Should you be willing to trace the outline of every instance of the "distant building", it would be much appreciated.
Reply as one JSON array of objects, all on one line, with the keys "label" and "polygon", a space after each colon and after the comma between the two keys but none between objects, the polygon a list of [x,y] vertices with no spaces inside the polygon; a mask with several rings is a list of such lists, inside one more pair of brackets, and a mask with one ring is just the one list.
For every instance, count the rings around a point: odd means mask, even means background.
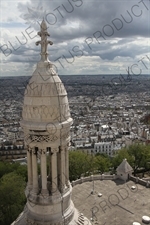
[{"label": "distant building", "polygon": [[112,142],[98,142],[100,143],[95,143],[93,152],[94,154],[99,153],[103,153],[108,155],[111,156],[113,155],[113,149],[114,147]]},{"label": "distant building", "polygon": [[26,150],[25,150],[23,141],[18,141],[14,143],[6,141],[5,143],[4,141],[4,143],[0,145],[0,160],[4,160],[11,161],[14,159],[17,159],[22,158],[26,156]]}]

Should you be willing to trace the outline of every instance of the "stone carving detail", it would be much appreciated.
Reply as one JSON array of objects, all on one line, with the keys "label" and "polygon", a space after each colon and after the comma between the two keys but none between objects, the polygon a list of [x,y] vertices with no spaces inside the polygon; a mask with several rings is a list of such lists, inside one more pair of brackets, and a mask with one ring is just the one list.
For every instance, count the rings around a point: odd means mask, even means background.
[{"label": "stone carving detail", "polygon": [[46,106],[44,105],[40,106],[36,106],[24,105],[23,108],[23,113],[22,115],[25,120],[25,118],[30,119],[43,119],[43,121],[46,117],[46,119],[50,119],[54,121],[58,121],[60,122],[63,120],[61,119],[66,119],[70,118],[70,112],[68,104],[62,104],[64,105],[60,105],[60,107],[50,106]]},{"label": "stone carving detail", "polygon": [[37,142],[35,143],[40,142],[41,143],[42,142],[46,142],[46,143],[50,142],[54,142],[59,138],[55,135],[28,135],[27,137],[26,135],[25,141],[26,143]]},{"label": "stone carving detail", "polygon": [[40,149],[38,150],[39,156],[46,154],[46,150],[44,149]]},{"label": "stone carving detail", "polygon": [[44,20],[43,20],[41,24],[41,29],[39,33],[38,31],[38,34],[41,38],[41,40],[36,42],[36,46],[37,45],[41,44],[41,61],[47,61],[47,55],[48,57],[47,48],[48,44],[53,45],[53,42],[48,40],[47,39],[48,35],[49,37],[50,35],[47,31],[47,26]]},{"label": "stone carving detail", "polygon": [[66,119],[70,118],[70,112],[69,105],[67,104],[63,104],[65,105],[61,105],[61,112],[64,119]]},{"label": "stone carving detail", "polygon": [[51,153],[57,153],[59,150],[59,148],[51,148]]},{"label": "stone carving detail", "polygon": [[51,142],[57,140],[57,136],[53,136],[55,135],[51,136],[31,136],[32,141],[37,142],[49,142],[50,141]]},{"label": "stone carving detail", "polygon": [[81,213],[78,218],[78,222],[80,225],[84,225],[85,220],[83,214]]},{"label": "stone carving detail", "polygon": [[[51,96],[56,96],[60,95],[64,94],[62,95],[67,95],[64,85],[61,83],[43,83],[45,84],[35,83],[34,81],[32,82],[27,85],[26,92],[25,96],[29,97],[40,96],[38,97]],[[40,75],[41,77],[43,76],[41,75]]]}]

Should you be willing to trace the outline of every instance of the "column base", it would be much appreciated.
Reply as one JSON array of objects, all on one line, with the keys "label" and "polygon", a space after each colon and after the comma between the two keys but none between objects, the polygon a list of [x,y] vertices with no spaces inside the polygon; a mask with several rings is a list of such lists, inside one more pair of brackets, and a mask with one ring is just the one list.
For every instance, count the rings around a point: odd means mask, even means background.
[{"label": "column base", "polygon": [[31,188],[33,189],[29,192],[33,195],[38,195],[39,193],[39,189],[37,188]]},{"label": "column base", "polygon": [[33,186],[32,184],[27,184],[27,188],[30,192],[32,190]]},{"label": "column base", "polygon": [[55,189],[54,192],[52,189],[51,194],[52,196],[56,195],[60,195],[60,191]]},{"label": "column base", "polygon": [[41,192],[42,196],[43,195],[49,196],[49,193],[47,189],[42,189]]},{"label": "column base", "polygon": [[63,193],[66,191],[64,190],[68,187],[66,185],[62,185],[60,188],[60,192]]}]

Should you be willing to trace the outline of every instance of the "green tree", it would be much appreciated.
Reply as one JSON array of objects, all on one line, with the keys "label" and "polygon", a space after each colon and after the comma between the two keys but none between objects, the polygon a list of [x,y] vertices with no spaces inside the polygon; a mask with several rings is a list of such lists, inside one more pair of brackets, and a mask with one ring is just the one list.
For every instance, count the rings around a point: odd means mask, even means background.
[{"label": "green tree", "polygon": [[9,173],[13,171],[13,168],[11,164],[7,162],[0,161],[0,178],[5,174]]},{"label": "green tree", "polygon": [[71,182],[73,180],[79,179],[81,176],[82,173],[85,176],[89,175],[94,169],[93,168],[93,163],[94,161],[92,156],[80,151],[70,151],[69,154],[69,174]]},{"label": "green tree", "polygon": [[143,172],[143,176],[144,178],[144,174],[146,171],[150,171],[150,146],[149,145],[147,146],[144,147],[143,155],[144,153],[142,165],[143,166],[145,170]]},{"label": "green tree", "polygon": [[116,168],[120,165],[124,158],[125,159],[126,158],[129,164],[132,166],[133,162],[133,158],[132,157],[128,152],[126,148],[122,148],[124,149],[119,150],[112,160],[112,165],[116,171]]},{"label": "green tree", "polygon": [[127,150],[129,154],[132,158],[133,159],[132,166],[134,170],[134,175],[136,175],[136,174],[140,168],[143,168],[145,171],[148,170],[150,165],[149,166],[150,158],[150,147],[148,146],[147,146],[140,144],[136,144],[129,146],[127,149]]},{"label": "green tree", "polygon": [[87,176],[99,172],[103,173],[107,171],[109,171],[109,169],[111,165],[110,160],[108,156],[104,155],[97,154],[96,156],[94,155],[87,154],[79,150],[80,151],[77,151],[69,152],[69,173],[71,182],[73,180],[79,179],[82,176],[80,175]]},{"label": "green tree", "polygon": [[97,155],[96,154],[95,159],[96,169],[102,174],[105,172],[109,171],[110,166],[111,168],[111,163],[109,157],[108,157],[104,155],[99,155],[101,154]]},{"label": "green tree", "polygon": [[26,185],[25,181],[23,177],[19,175],[14,172],[12,172],[2,176],[0,180],[0,224],[3,225],[9,225],[16,219],[19,214],[23,209],[25,202],[26,199],[24,193],[25,185]]},{"label": "green tree", "polygon": [[15,171],[18,175],[20,175],[24,177],[26,182],[27,182],[27,167],[26,165],[22,165],[18,163],[14,163],[4,162],[0,161],[0,178],[4,175],[11,172]]},{"label": "green tree", "polygon": [[15,169],[17,170],[13,170],[19,175],[22,176],[25,180],[26,183],[28,179],[27,169],[27,165],[22,165],[18,164],[20,165]]},{"label": "green tree", "polygon": [[123,160],[125,158],[126,158],[128,162],[132,167],[134,171],[134,175],[136,175],[139,171],[139,169],[141,169],[143,170],[143,174],[144,176],[144,172],[150,170],[150,146],[146,146],[141,144],[134,144],[127,147],[128,148],[121,149],[113,159],[112,162],[112,163],[115,170],[120,164]]}]

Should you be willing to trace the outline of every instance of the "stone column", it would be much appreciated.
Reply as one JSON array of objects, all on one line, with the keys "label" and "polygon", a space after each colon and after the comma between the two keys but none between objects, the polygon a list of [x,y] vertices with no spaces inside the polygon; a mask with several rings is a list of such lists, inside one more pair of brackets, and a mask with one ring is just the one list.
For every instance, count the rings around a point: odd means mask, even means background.
[{"label": "stone column", "polygon": [[51,148],[51,163],[52,179],[52,189],[51,191],[53,195],[57,193],[58,191],[58,185],[57,178],[58,180],[57,167],[57,156],[58,148]]},{"label": "stone column", "polygon": [[41,151],[41,173],[42,187],[42,192],[41,190],[42,194],[48,194],[47,185],[47,167],[46,154],[46,150],[44,149],[42,150]]},{"label": "stone column", "polygon": [[32,191],[37,194],[38,192],[38,188],[39,190],[38,185],[38,180],[37,165],[37,156],[35,150],[36,149],[32,149],[32,167],[33,181],[33,187]]},{"label": "stone column", "polygon": [[48,148],[49,154],[48,159],[49,157],[48,164],[49,168],[48,172],[47,185],[48,192],[51,192],[51,152],[50,148]]},{"label": "stone column", "polygon": [[59,150],[57,154],[57,171],[58,179],[57,180],[58,184],[58,188],[61,193],[61,150],[59,147]]},{"label": "stone column", "polygon": [[65,167],[65,147],[63,147],[65,146],[61,147],[61,166],[60,164],[61,167],[60,172],[61,170],[60,175],[60,179],[61,179],[60,181],[61,187],[62,192],[65,187],[65,182],[66,176],[65,172],[66,174]]},{"label": "stone column", "polygon": [[32,151],[31,148],[30,150],[28,146],[27,153],[27,164],[28,178],[28,189],[32,189],[32,183],[33,185],[32,178],[33,180],[32,173]]},{"label": "stone column", "polygon": [[68,147],[66,147],[65,150],[65,182],[68,187],[69,185],[69,158],[68,151]]},{"label": "stone column", "polygon": [[48,160],[49,169],[48,174],[50,180],[51,174],[51,151],[49,147],[49,162]]}]

